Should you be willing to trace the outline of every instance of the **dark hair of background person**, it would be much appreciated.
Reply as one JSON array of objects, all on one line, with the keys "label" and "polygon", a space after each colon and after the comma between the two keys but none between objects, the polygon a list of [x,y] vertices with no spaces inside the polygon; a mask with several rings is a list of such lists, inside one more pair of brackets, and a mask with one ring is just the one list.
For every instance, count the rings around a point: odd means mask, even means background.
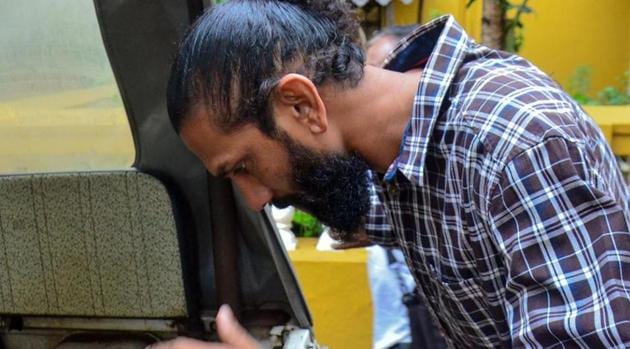
[{"label": "dark hair of background person", "polygon": [[255,123],[266,135],[274,135],[276,130],[269,106],[269,98],[280,78],[287,73],[298,73],[307,77],[318,87],[330,82],[345,88],[356,86],[363,76],[364,53],[357,41],[359,25],[347,0],[232,0],[220,5],[212,6],[192,27],[183,40],[172,67],[167,93],[167,105],[170,118],[174,128],[178,133],[194,106],[204,104],[212,115],[212,122],[222,130],[229,131],[248,123]]}]

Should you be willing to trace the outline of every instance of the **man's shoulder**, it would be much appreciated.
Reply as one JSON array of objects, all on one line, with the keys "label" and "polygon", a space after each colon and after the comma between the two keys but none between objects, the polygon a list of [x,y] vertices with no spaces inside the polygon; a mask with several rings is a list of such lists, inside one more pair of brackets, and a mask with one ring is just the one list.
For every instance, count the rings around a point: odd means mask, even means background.
[{"label": "man's shoulder", "polygon": [[499,163],[507,164],[511,158],[550,137],[559,137],[571,141],[602,141],[601,135],[589,116],[571,99],[554,80],[526,60],[518,56],[495,52],[465,63],[459,71],[453,83],[450,95],[452,104],[447,119],[453,124],[474,134],[472,150],[479,149]]}]

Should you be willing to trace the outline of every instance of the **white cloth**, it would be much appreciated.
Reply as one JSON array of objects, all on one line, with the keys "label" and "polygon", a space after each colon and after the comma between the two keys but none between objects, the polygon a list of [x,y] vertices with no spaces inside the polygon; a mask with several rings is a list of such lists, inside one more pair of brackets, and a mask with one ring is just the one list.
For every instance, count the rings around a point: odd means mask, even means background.
[{"label": "white cloth", "polygon": [[339,252],[333,248],[333,245],[338,242],[332,238],[329,233],[331,228],[324,226],[324,228],[318,240],[318,242],[316,246],[316,250],[321,251],[328,251]]},{"label": "white cloth", "polygon": [[282,241],[287,251],[292,251],[296,249],[297,244],[297,240],[294,234],[291,230],[292,225],[292,221],[295,211],[293,205],[283,209],[273,206],[271,208],[273,218],[275,222],[280,235]]},{"label": "white cloth", "polygon": [[367,264],[374,311],[373,324],[373,349],[385,349],[399,343],[411,343],[411,335],[407,308],[402,302],[402,295],[415,289],[415,283],[406,265],[402,252],[398,250],[392,250],[394,262],[390,264],[386,249],[379,246],[372,246],[367,248],[368,254]]}]

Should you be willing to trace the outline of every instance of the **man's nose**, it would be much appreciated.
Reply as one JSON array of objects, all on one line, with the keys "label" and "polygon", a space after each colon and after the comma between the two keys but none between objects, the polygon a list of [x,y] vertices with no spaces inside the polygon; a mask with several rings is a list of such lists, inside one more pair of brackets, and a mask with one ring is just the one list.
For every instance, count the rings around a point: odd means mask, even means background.
[{"label": "man's nose", "polygon": [[263,207],[273,199],[273,194],[271,190],[254,178],[247,176],[236,176],[232,178],[233,183],[237,186],[245,198],[249,207],[253,210],[259,211],[263,209]]}]

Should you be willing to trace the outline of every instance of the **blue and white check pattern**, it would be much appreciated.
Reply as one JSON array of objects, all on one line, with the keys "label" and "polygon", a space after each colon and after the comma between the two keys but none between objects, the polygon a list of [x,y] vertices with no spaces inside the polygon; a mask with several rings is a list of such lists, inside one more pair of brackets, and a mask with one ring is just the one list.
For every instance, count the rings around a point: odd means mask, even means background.
[{"label": "blue and white check pattern", "polygon": [[628,206],[628,192],[613,155],[602,134],[587,114],[551,79],[524,59],[475,44],[451,17],[442,17],[420,28],[404,40],[388,59],[385,68],[401,71],[423,68],[411,117],[403,139],[399,156],[385,174],[374,174],[374,205],[365,227],[374,243],[402,248],[421,293],[451,347],[621,348],[630,346],[630,216]]}]

